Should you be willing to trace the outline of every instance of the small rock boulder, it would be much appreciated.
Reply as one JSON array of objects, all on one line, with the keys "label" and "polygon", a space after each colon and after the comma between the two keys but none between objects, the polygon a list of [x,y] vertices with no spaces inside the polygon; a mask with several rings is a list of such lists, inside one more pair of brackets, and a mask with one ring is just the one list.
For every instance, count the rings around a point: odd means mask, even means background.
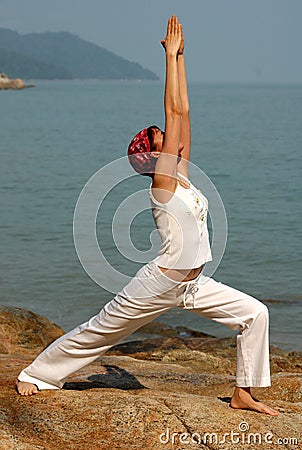
[{"label": "small rock boulder", "polygon": [[33,87],[33,85],[26,85],[24,81],[22,79],[18,78],[14,79],[10,79],[5,73],[0,73],[0,90],[12,89],[16,90],[23,89],[27,87]]},{"label": "small rock boulder", "polygon": [[17,307],[3,306],[0,305],[0,353],[5,354],[11,354],[23,352],[27,350],[41,350],[44,348],[57,338],[64,334],[63,330],[43,316],[34,313]]}]

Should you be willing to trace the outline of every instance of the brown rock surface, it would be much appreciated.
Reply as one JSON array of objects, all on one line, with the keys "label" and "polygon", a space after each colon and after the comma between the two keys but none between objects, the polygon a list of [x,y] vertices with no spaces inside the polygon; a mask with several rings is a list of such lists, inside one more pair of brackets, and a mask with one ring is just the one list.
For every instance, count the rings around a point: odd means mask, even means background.
[{"label": "brown rock surface", "polygon": [[0,306],[0,353],[4,354],[8,353],[9,354],[22,351],[23,353],[32,352],[32,350],[38,348],[40,349],[46,346],[59,337],[64,334],[64,331],[44,317],[21,308],[5,306]]},{"label": "brown rock surface", "polygon": [[[0,355],[0,449],[28,450],[39,449],[82,450],[141,449],[185,449],[189,448],[235,450],[254,448],[267,450],[275,448],[302,449],[302,355],[298,352],[287,353],[272,346],[272,387],[268,389],[254,389],[254,395],[264,400],[280,412],[279,417],[272,417],[249,411],[233,410],[228,405],[234,385],[235,363],[235,342],[234,338],[220,339],[201,334],[194,337],[184,337],[184,330],[170,330],[167,337],[131,342],[117,346],[98,360],[72,376],[62,391],[43,391],[32,397],[22,397],[15,394],[14,383],[18,374],[42,348],[35,340],[27,339],[29,347],[12,336],[10,351]],[[24,312],[25,329],[29,327],[29,320],[38,320],[33,313]],[[22,315],[18,310],[20,323]],[[23,329],[20,324],[16,330]]]}]

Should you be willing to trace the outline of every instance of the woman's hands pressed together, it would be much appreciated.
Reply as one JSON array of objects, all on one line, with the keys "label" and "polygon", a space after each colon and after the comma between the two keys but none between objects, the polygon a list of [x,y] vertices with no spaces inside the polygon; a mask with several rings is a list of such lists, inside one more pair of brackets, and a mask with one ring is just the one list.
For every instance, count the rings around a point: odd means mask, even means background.
[{"label": "woman's hands pressed together", "polygon": [[[175,56],[179,53],[183,38],[182,29],[181,23],[180,25],[176,16],[172,16],[168,21],[167,29],[167,33],[165,39],[161,41],[162,44],[165,49],[167,55],[170,55]],[[183,46],[182,48],[182,53],[183,51]]]}]

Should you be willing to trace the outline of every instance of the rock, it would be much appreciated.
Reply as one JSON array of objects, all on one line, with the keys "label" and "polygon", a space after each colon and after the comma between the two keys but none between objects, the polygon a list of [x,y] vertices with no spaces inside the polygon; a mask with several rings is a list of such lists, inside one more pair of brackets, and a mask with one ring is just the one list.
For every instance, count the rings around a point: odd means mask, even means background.
[{"label": "rock", "polygon": [[26,85],[24,81],[23,80],[19,78],[15,79],[10,79],[6,74],[2,73],[0,73],[0,90],[12,89],[16,90],[23,89],[27,87],[32,87],[35,85]]},{"label": "rock", "polygon": [[204,332],[195,331],[183,326],[179,326],[173,327],[165,323],[158,321],[154,321],[146,325],[141,328],[140,329],[138,334],[141,336],[146,335],[154,337],[174,336],[185,337],[215,337],[208,334],[202,333]]},{"label": "rock", "polygon": [[[120,344],[91,364],[71,376],[61,391],[43,391],[33,397],[19,397],[14,390],[15,380],[20,370],[26,366],[38,352],[39,347],[34,347],[28,333],[28,348],[23,341],[15,346],[15,352],[0,355],[0,449],[28,450],[37,449],[79,449],[100,450],[117,449],[158,450],[167,448],[181,450],[189,448],[234,450],[249,449],[255,446],[260,449],[278,448],[299,449],[302,442],[302,355],[297,352],[287,353],[272,346],[272,387],[268,389],[253,389],[254,395],[279,411],[279,417],[272,417],[249,411],[231,409],[229,404],[235,381],[236,342],[234,338],[219,339],[207,335],[189,338],[169,330],[169,336]],[[19,330],[28,327],[28,319],[34,313],[22,312],[17,307]],[[23,316],[25,323],[21,326]]]},{"label": "rock", "polygon": [[40,351],[57,338],[64,334],[64,331],[56,325],[44,317],[21,308],[5,306],[0,306],[0,353],[9,354],[18,353],[20,352],[25,353],[34,349]]}]

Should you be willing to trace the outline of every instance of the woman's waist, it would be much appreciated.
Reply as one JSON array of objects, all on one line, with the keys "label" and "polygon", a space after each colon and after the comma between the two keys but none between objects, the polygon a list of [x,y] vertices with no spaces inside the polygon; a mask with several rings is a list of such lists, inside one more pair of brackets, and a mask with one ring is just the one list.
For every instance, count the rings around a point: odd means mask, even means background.
[{"label": "woman's waist", "polygon": [[181,282],[191,281],[195,279],[202,271],[204,267],[204,265],[201,266],[196,268],[186,269],[176,269],[164,267],[157,265],[160,270],[169,278],[176,281]]},{"label": "woman's waist", "polygon": [[[201,241],[199,246],[194,246],[189,249],[175,248],[177,247],[167,245],[163,247],[155,259],[153,260],[159,268],[171,278],[178,281],[190,281],[197,277],[206,263],[212,260],[211,248],[208,240]],[[167,274],[168,270],[170,274]]]}]

